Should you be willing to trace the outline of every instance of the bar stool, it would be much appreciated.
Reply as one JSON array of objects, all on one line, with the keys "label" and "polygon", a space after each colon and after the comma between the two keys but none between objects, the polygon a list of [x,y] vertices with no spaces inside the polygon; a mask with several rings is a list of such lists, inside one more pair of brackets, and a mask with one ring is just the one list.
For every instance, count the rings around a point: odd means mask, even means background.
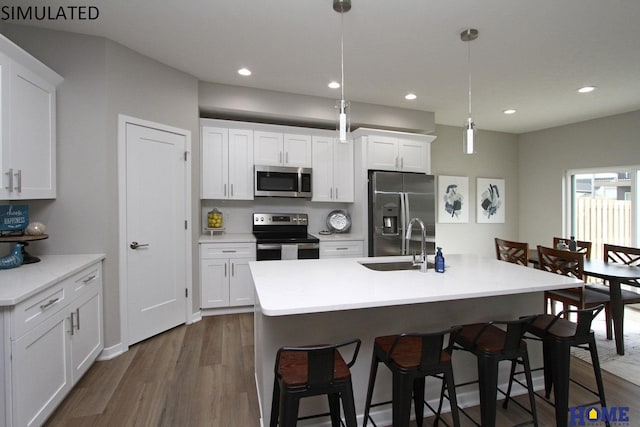
[{"label": "bar stool", "polygon": [[[356,427],[357,425],[350,368],[355,363],[361,343],[360,339],[354,339],[339,344],[302,347],[283,347],[278,350],[275,363],[274,374],[275,372],[270,423],[270,427],[291,427],[297,425],[299,404],[300,398],[327,394],[331,412],[299,418],[304,419],[330,415],[333,427],[337,427],[341,425],[339,400],[342,400],[347,427]],[[347,364],[337,349],[355,345],[351,361]]]},{"label": "bar stool", "polygon": [[[509,321],[494,321],[467,325],[463,326],[455,341],[457,345],[453,350],[463,350],[471,353],[477,357],[478,375],[478,380],[462,384],[457,384],[456,387],[477,383],[479,384],[481,423],[479,424],[468,415],[464,409],[460,411],[478,426],[489,427],[495,426],[497,391],[499,391],[509,399],[508,394],[497,388],[499,361],[510,360],[512,363],[512,371],[518,362],[524,366],[524,372],[526,379],[530,405],[529,410],[515,401],[520,406],[532,415],[532,421],[524,424],[538,425],[533,386],[526,342],[522,339],[528,325],[534,320],[535,316],[529,316],[517,320]],[[495,325],[506,325],[506,330],[501,329]]]},{"label": "bar stool", "polygon": [[[568,421],[568,411],[570,356],[570,347],[581,348],[590,352],[598,391],[594,391],[582,384],[575,382],[598,397],[598,401],[579,406],[588,406],[598,403],[605,409],[606,401],[594,333],[591,329],[592,320],[604,309],[604,305],[591,308],[564,311],[556,315],[545,314],[537,315],[526,331],[543,341],[543,350],[545,389],[545,401],[549,402],[550,393],[553,387],[556,424],[566,426]],[[565,315],[571,313],[577,313],[577,323],[564,319]],[[516,373],[512,370],[510,377],[508,392],[509,392]],[[610,426],[607,420],[605,425]],[[521,383],[516,378],[516,382]],[[583,347],[586,343],[587,347]]]},{"label": "bar stool", "polygon": [[[456,327],[442,331],[430,333],[405,333],[397,335],[375,337],[370,376],[365,407],[363,427],[365,427],[370,419],[370,408],[377,406],[392,403],[392,418],[394,427],[402,427],[409,426],[412,395],[413,397],[417,427],[422,426],[425,403],[436,416],[436,424],[440,417],[440,413],[442,406],[442,397],[446,388],[448,397],[451,403],[451,409],[454,425],[459,427],[459,420],[451,359],[451,352],[456,334],[462,328]],[[378,365],[381,361],[392,371],[392,401],[371,404]],[[424,401],[425,381],[426,376],[434,376],[443,380],[439,407],[437,411]],[[447,346],[443,349],[446,334],[449,335]]]}]

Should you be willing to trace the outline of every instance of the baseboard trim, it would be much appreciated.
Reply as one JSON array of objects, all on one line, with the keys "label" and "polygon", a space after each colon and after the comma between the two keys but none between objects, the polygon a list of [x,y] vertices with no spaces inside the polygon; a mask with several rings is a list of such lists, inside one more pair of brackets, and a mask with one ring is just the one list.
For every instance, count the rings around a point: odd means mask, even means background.
[{"label": "baseboard trim", "polygon": [[128,346],[125,346],[122,342],[108,348],[104,348],[97,358],[96,360],[101,361],[110,360],[128,351]]}]

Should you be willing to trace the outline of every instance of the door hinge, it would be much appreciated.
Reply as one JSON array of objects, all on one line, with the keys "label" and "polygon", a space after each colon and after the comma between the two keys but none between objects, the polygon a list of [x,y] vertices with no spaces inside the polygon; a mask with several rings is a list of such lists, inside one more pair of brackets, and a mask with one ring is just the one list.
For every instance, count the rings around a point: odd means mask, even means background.
[{"label": "door hinge", "polygon": [[185,230],[188,230],[188,220],[185,220],[184,223]]},{"label": "door hinge", "polygon": [[185,288],[185,298],[188,298],[188,288]]}]

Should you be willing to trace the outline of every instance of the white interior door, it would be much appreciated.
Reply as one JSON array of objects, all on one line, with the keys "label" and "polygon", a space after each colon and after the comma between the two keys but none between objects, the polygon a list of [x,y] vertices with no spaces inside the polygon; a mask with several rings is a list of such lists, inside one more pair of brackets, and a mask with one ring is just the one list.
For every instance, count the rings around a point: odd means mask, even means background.
[{"label": "white interior door", "polygon": [[132,123],[125,123],[126,199],[126,248],[120,249],[126,251],[126,315],[128,346],[185,322],[186,318],[185,310],[187,281],[186,252],[190,251],[187,245],[185,173],[186,169],[186,135]]}]

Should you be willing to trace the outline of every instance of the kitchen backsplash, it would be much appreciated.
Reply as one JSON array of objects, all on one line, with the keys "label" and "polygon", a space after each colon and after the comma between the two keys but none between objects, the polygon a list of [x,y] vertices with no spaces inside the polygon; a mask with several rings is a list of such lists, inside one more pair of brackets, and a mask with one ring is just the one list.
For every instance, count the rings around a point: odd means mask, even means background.
[{"label": "kitchen backsplash", "polygon": [[[309,217],[309,232],[315,234],[326,229],[326,219],[328,214],[335,209],[341,209],[350,213],[351,204],[343,203],[312,203],[306,200],[283,198],[257,198],[253,201],[207,200],[201,200],[201,226],[206,225],[206,214],[215,207],[223,213],[225,233],[252,233],[252,214],[261,212],[270,213],[306,213]],[[352,226],[352,231],[358,230],[355,221]]]}]

